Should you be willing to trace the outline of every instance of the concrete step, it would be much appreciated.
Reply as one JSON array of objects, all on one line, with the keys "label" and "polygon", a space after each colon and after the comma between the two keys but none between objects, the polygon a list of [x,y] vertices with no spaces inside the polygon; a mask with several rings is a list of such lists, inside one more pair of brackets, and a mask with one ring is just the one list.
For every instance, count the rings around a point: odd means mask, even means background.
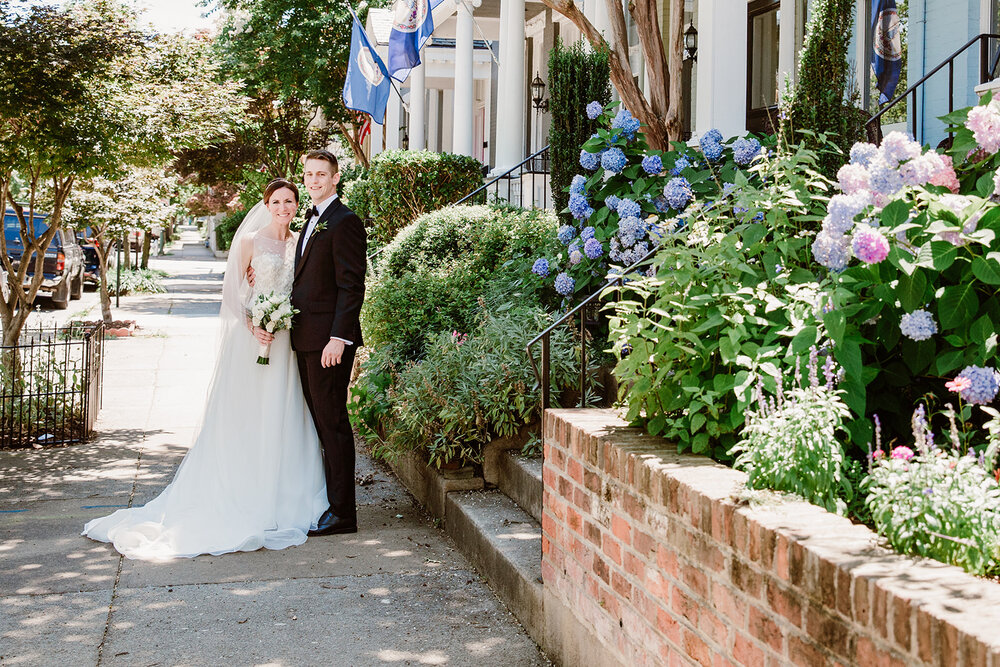
[{"label": "concrete step", "polygon": [[542,457],[524,457],[516,450],[509,450],[501,454],[498,459],[498,478],[496,483],[498,488],[518,505],[532,516],[536,522],[541,522],[543,489],[542,472]]},{"label": "concrete step", "polygon": [[499,490],[475,492],[454,492],[447,495],[447,510],[445,514],[445,529],[535,641],[541,644],[544,618],[543,607],[543,588],[541,580],[541,525]]}]

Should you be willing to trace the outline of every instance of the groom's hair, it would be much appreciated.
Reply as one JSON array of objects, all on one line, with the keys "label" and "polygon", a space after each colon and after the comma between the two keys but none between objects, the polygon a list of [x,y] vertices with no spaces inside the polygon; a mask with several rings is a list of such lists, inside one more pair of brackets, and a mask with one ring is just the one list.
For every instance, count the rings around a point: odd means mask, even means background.
[{"label": "groom's hair", "polygon": [[305,156],[305,160],[315,159],[327,161],[332,167],[332,174],[336,174],[339,169],[338,161],[335,155],[333,155],[330,151],[323,149],[319,150],[315,150],[311,151]]}]

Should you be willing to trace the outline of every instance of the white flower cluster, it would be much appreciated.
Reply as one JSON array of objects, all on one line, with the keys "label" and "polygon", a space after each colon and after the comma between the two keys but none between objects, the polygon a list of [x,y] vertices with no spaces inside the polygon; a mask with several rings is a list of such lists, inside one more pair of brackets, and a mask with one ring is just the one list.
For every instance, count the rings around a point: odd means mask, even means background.
[{"label": "white flower cluster", "polygon": [[254,326],[262,327],[270,333],[290,329],[293,315],[297,312],[291,305],[289,296],[271,292],[270,294],[260,295],[250,308],[250,317]]}]

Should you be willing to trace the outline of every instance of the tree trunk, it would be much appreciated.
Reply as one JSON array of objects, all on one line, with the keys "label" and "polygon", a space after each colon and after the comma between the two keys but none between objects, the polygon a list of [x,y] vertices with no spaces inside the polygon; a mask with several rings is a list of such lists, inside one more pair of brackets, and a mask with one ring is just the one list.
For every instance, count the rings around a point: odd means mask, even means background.
[{"label": "tree trunk", "polygon": [[131,270],[131,244],[129,234],[125,234],[124,237],[122,251],[123,258],[122,265],[123,270]]},{"label": "tree trunk", "polygon": [[348,143],[354,155],[355,159],[359,164],[366,169],[370,166],[362,144],[359,142],[355,126],[349,127],[345,124],[341,122],[338,126],[342,135]]},{"label": "tree trunk", "polygon": [[141,264],[141,269],[148,269],[149,258],[151,247],[151,231],[147,230],[143,232]]},{"label": "tree trunk", "polygon": [[103,234],[98,234],[95,239],[95,247],[97,251],[99,264],[99,288],[101,304],[102,318],[106,326],[112,323],[111,301],[108,286],[109,282],[108,269],[108,253],[114,244],[104,242],[103,238]]},{"label": "tree trunk", "polygon": [[666,121],[669,135],[675,139],[683,139],[683,120],[684,114],[682,108],[684,59],[683,46],[684,14],[684,0],[670,0],[667,44],[669,71],[669,89],[668,98],[675,102],[667,108]]}]

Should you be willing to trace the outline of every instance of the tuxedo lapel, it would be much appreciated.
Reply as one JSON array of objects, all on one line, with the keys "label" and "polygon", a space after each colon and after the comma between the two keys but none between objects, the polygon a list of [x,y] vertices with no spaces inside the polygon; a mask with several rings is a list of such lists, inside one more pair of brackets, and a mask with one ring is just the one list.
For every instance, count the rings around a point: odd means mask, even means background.
[{"label": "tuxedo lapel", "polygon": [[[315,244],[312,242],[321,231],[314,229],[306,241],[304,246],[297,255],[294,277],[297,277],[306,263],[311,249]],[[341,206],[341,200],[338,196],[325,210],[316,223],[317,226],[328,222],[333,215]],[[301,237],[300,235],[300,246],[302,243],[302,238],[305,232],[305,228]]]}]

